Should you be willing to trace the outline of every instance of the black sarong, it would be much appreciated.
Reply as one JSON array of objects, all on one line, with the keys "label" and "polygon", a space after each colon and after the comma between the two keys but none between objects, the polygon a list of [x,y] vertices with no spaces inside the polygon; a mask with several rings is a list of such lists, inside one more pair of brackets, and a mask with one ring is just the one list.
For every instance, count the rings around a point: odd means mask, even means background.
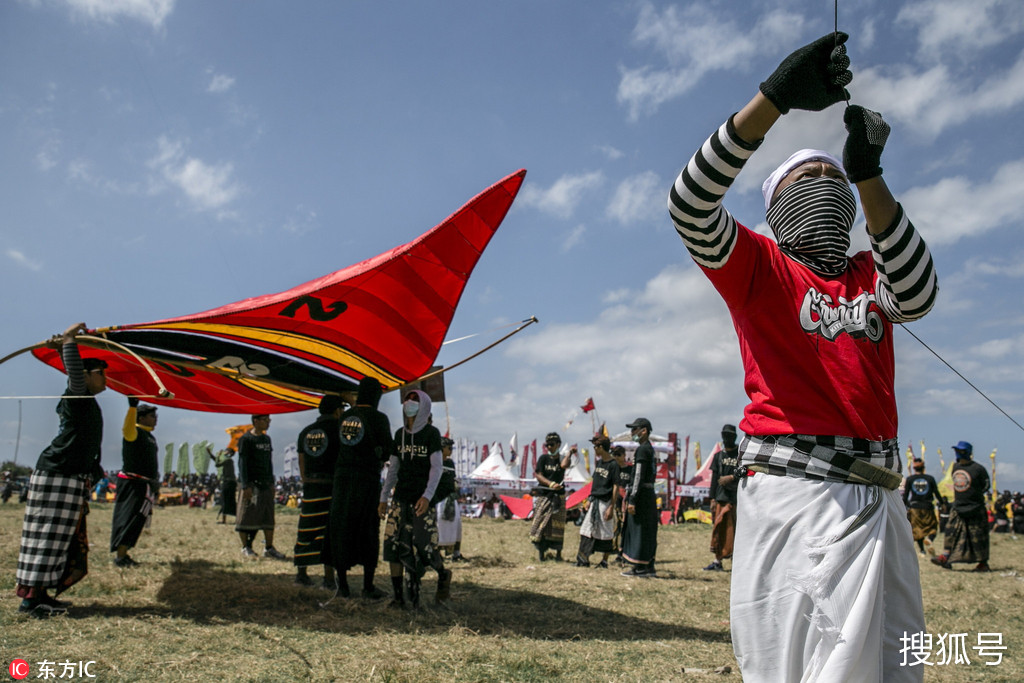
[{"label": "black sarong", "polygon": [[944,547],[948,557],[948,562],[987,563],[989,556],[989,529],[986,509],[982,509],[976,513],[962,516],[953,508],[945,529],[945,540]]},{"label": "black sarong", "polygon": [[144,479],[119,478],[111,529],[110,551],[114,552],[122,545],[128,548],[134,548],[152,512],[153,502],[150,483]]}]

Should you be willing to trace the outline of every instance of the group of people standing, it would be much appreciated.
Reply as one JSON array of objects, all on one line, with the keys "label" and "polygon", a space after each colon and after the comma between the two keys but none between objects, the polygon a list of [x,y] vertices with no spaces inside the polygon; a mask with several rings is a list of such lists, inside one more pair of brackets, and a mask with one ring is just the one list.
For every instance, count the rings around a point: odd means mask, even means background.
[{"label": "group of people standing", "polygon": [[[655,476],[655,454],[650,442],[652,427],[649,419],[641,417],[627,425],[637,446],[632,463],[627,465],[623,446],[612,448],[609,436],[599,433],[590,440],[595,448],[595,465],[587,507],[580,527],[580,543],[575,562],[580,567],[590,566],[590,556],[597,551],[603,554],[597,568],[609,568],[608,559],[613,552],[618,552],[620,561],[628,567],[623,576],[645,578],[656,577],[655,561],[657,545],[658,510],[654,488]],[[545,562],[549,550],[555,551],[555,559],[561,561],[566,517],[564,475],[577,451],[574,447],[560,454],[561,437],[553,431],[545,437],[545,453],[536,461],[535,474],[538,485],[532,491],[534,504],[530,538],[538,552],[538,559]]]},{"label": "group of people standing", "polygon": [[[308,566],[324,565],[324,585],[349,598],[347,571],[360,564],[364,568],[362,597],[378,599],[387,595],[373,584],[380,548],[380,521],[387,519],[383,559],[389,563],[395,606],[420,604],[420,580],[428,567],[438,572],[436,602],[449,599],[452,573],[444,564],[437,537],[436,517],[454,491],[454,466],[450,459],[452,443],[432,425],[430,397],[416,389],[405,394],[402,426],[392,435],[389,420],[377,407],[383,391],[378,381],[368,376],[360,382],[354,407],[348,408],[339,396],[325,395],[320,402],[318,419],[301,431],[298,441],[304,492],[294,559],[299,584],[309,585]],[[19,611],[40,618],[65,613],[71,604],[56,597],[83,578],[88,570],[88,537],[86,519],[91,483],[106,476],[100,464],[104,417],[94,396],[106,389],[106,362],[81,356],[75,338],[86,331],[85,323],[77,323],[47,343],[60,352],[69,383],[57,407],[60,431],[38,459],[29,484],[16,577]],[[224,503],[217,517],[222,523],[232,513],[245,558],[258,556],[252,544],[260,531],[264,537],[263,556],[284,561],[287,557],[274,546],[275,506],[270,415],[252,415],[253,429],[239,438],[237,482],[231,453],[216,458],[224,476]],[[126,570],[140,564],[129,555],[149,521],[159,490],[157,443],[153,433],[157,423],[157,408],[130,396],[122,430],[122,462],[111,529],[110,549],[115,566]],[[445,539],[458,556],[459,536]],[[382,487],[381,474],[385,464],[389,467]]]},{"label": "group of people standing", "polygon": [[[320,400],[318,418],[300,432],[297,441],[303,495],[293,561],[297,568],[296,583],[313,586],[308,569],[319,564],[324,566],[323,586],[345,598],[352,597],[347,572],[359,565],[363,570],[361,597],[377,600],[387,595],[374,584],[379,555],[389,564],[393,607],[419,606],[421,580],[429,567],[438,574],[435,602],[442,603],[450,597],[452,571],[445,567],[438,541],[437,522],[438,504],[453,492],[450,479],[445,476],[444,455],[450,460],[452,441],[442,437],[432,422],[430,396],[414,389],[403,397],[403,425],[392,434],[389,419],[378,407],[383,391],[377,380],[368,376],[360,381],[354,406],[348,407],[339,396],[326,395]],[[249,480],[245,472],[246,436],[239,439],[240,503]],[[252,529],[245,520],[245,508],[240,504],[238,528],[243,534]],[[380,522],[385,521],[384,545],[381,553]],[[382,486],[381,475],[385,464],[388,469]],[[242,553],[256,555],[246,545]],[[264,555],[273,548],[270,539]]]}]

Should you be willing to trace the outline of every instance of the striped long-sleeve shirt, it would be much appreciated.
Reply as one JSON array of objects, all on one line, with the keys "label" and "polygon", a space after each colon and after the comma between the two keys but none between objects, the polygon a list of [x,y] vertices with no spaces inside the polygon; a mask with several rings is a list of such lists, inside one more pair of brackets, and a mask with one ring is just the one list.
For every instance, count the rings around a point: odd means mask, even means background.
[{"label": "striped long-sleeve shirt", "polygon": [[722,205],[723,196],[758,145],[745,142],[736,134],[730,118],[700,147],[677,178],[668,198],[669,212],[687,250],[728,304],[739,339],[745,374],[745,388],[750,399],[741,427],[749,435],[789,434],[838,435],[881,441],[895,437],[897,425],[891,324],[918,319],[932,309],[938,284],[929,250],[900,206],[893,224],[871,239],[872,249],[852,256],[845,272],[835,276],[820,275],[782,253],[775,242],[742,226]]}]

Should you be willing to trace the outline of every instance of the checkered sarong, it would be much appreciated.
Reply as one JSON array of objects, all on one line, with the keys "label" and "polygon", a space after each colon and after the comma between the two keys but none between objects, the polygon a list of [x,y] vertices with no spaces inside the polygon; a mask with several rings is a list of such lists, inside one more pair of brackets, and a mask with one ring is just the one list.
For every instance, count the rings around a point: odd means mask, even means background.
[{"label": "checkered sarong", "polygon": [[814,480],[879,485],[891,490],[896,489],[902,480],[900,454],[897,440],[876,441],[840,436],[770,435],[761,437],[747,435],[740,444],[739,464],[752,470],[774,475]]},{"label": "checkered sarong", "polygon": [[29,495],[25,510],[21,543],[16,572],[16,581],[20,586],[49,588],[58,587],[66,569],[69,555],[89,489],[85,477],[69,476],[37,470],[30,476]]}]

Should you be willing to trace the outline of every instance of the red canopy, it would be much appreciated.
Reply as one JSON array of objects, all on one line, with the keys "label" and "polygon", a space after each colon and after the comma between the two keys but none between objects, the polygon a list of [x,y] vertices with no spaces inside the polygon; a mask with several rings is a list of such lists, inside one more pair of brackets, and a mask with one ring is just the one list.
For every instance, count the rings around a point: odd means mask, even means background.
[{"label": "red canopy", "polygon": [[[321,393],[353,390],[364,375],[378,379],[386,390],[420,378],[434,363],[471,272],[513,202],[527,172],[519,170],[482,192],[442,223],[411,242],[376,257],[279,293],[247,299],[197,314],[97,330],[95,334],[128,348],[147,361],[174,397],[157,398],[158,386],[135,357],[116,347],[82,340],[84,357],[99,357],[108,362],[108,387],[125,394],[147,396],[152,403],[186,409],[228,413],[282,413],[309,409],[318,404]],[[43,362],[63,371],[58,352],[41,347],[32,353]]]},{"label": "red canopy", "polygon": [[519,498],[506,495],[500,495],[501,499],[509,509],[514,517],[520,519],[527,519],[532,511],[533,507],[533,503],[532,499]]}]

